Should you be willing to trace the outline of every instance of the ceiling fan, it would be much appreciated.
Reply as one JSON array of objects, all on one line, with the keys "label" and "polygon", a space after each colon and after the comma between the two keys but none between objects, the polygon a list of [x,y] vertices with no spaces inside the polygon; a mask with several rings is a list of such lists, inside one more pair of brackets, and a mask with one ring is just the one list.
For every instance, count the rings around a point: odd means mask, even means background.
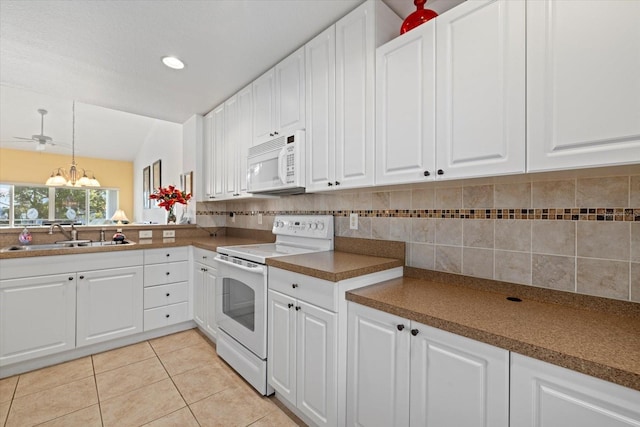
[{"label": "ceiling fan", "polygon": [[44,109],[39,109],[37,110],[41,117],[41,129],[40,134],[36,134],[31,136],[31,138],[23,137],[14,137],[17,141],[6,141],[9,142],[37,142],[36,149],[38,151],[44,151],[47,145],[54,146],[64,146],[68,147],[68,145],[55,142],[51,137],[44,134],[44,116],[49,112]]}]

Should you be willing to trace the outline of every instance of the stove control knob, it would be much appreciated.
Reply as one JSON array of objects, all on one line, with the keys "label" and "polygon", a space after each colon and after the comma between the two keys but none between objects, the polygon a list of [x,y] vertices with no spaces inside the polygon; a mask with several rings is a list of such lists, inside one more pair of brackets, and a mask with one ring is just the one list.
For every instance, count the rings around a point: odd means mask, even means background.
[{"label": "stove control knob", "polygon": [[283,227],[284,225],[282,221],[276,221],[275,223],[275,227],[278,228]]},{"label": "stove control knob", "polygon": [[325,227],[324,223],[322,221],[318,221],[317,224],[317,229],[319,230],[323,230]]},{"label": "stove control knob", "polygon": [[311,230],[315,230],[317,227],[317,223],[309,223],[309,227]]}]

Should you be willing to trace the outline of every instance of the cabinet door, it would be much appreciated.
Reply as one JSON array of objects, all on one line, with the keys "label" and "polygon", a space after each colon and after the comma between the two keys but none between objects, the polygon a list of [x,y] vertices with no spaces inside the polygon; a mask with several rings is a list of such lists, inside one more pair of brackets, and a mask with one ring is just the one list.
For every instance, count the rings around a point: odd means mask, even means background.
[{"label": "cabinet door", "polygon": [[297,367],[296,371],[297,407],[318,426],[326,426],[335,425],[337,418],[337,328],[336,314],[298,300],[296,309],[298,309],[296,355]]},{"label": "cabinet door", "polygon": [[238,139],[238,106],[237,97],[235,94],[224,103],[224,138],[223,147],[224,169],[224,184],[222,197],[227,198],[231,198],[237,194],[238,154],[237,146],[239,142]]},{"label": "cabinet door", "polygon": [[336,180],[340,187],[355,187],[373,184],[375,124],[375,105],[374,101],[375,81],[376,17],[375,9],[375,2],[367,2],[340,20],[336,24],[336,127],[335,136],[336,154],[335,158]]},{"label": "cabinet door", "polygon": [[562,427],[569,426],[592,427],[619,427],[640,426],[640,392],[551,364],[513,353],[511,353],[511,392],[510,427]]},{"label": "cabinet door", "polygon": [[268,382],[280,395],[291,403],[296,405],[296,312],[295,308],[296,300],[281,293],[269,290],[268,295],[268,353],[267,360]]},{"label": "cabinet door", "polygon": [[80,347],[138,333],[143,331],[143,267],[135,267],[119,268],[78,273],[77,298],[77,346]]},{"label": "cabinet door", "polygon": [[507,427],[509,420],[509,351],[414,322],[412,322],[411,339],[411,356],[410,425],[429,426]]},{"label": "cabinet door", "polygon": [[378,48],[376,54],[376,167],[375,178],[376,184],[396,184],[432,180],[435,174],[435,32],[436,20],[432,20]]},{"label": "cabinet door", "polygon": [[196,262],[193,268],[193,281],[194,293],[193,300],[194,320],[200,328],[204,328],[205,322],[205,300],[204,277],[206,266]]},{"label": "cabinet door", "polygon": [[75,348],[76,310],[76,275],[74,273],[0,281],[0,365],[6,365]]},{"label": "cabinet door", "polygon": [[537,171],[640,162],[640,2],[621,0],[595,0],[582,2],[537,0],[527,2],[527,126],[528,170]]},{"label": "cabinet door", "polygon": [[224,196],[225,182],[225,174],[227,161],[224,156],[225,132],[225,112],[224,105],[222,105],[213,110],[212,119],[212,137],[213,159],[213,180],[212,184],[213,192],[213,198],[221,198]]},{"label": "cabinet door", "polygon": [[197,182],[196,188],[199,188],[200,200],[207,201],[214,197],[214,148],[213,125],[213,111],[204,117],[203,130],[203,151],[199,166],[201,180]]},{"label": "cabinet door", "polygon": [[349,303],[348,313],[347,412],[347,426],[389,426],[400,427],[409,425],[409,380],[410,346],[409,321],[400,317],[368,308],[354,303]]},{"label": "cabinet door", "polygon": [[255,145],[266,141],[273,138],[273,133],[275,126],[275,73],[274,69],[270,69],[252,83],[253,101],[253,144]]},{"label": "cabinet door", "polygon": [[203,279],[204,304],[205,306],[203,310],[205,314],[205,319],[204,328],[206,333],[215,339],[217,335],[216,308],[216,292],[217,270],[210,267],[204,266]]},{"label": "cabinet door", "polygon": [[438,178],[446,179],[525,172],[525,2],[521,0],[483,0],[463,3],[437,18],[437,158]]},{"label": "cabinet door", "polygon": [[275,66],[275,83],[276,95],[275,102],[276,110],[275,121],[276,125],[274,130],[283,135],[292,131],[305,128],[305,70],[304,47],[302,47],[281,62]]},{"label": "cabinet door", "polygon": [[307,172],[306,185],[307,191],[327,189],[329,183],[333,183],[335,175],[335,123],[336,119],[335,102],[335,27],[332,26],[306,44],[305,48],[306,72],[306,114],[307,118],[306,133]]},{"label": "cabinet door", "polygon": [[248,152],[249,148],[253,146],[253,139],[252,126],[253,122],[252,115],[253,102],[251,86],[248,86],[237,93],[238,110],[236,138],[237,136],[237,155],[238,159],[237,170],[237,184],[236,193],[246,193],[247,189],[247,174],[248,170],[247,165]]}]

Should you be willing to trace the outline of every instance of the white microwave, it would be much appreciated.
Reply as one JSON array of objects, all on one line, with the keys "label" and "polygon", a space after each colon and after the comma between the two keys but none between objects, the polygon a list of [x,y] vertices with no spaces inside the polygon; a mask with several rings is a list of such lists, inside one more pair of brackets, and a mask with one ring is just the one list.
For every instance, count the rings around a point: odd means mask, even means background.
[{"label": "white microwave", "polygon": [[298,130],[293,133],[281,136],[249,148],[247,178],[249,193],[277,194],[300,194],[305,192],[305,130]]}]

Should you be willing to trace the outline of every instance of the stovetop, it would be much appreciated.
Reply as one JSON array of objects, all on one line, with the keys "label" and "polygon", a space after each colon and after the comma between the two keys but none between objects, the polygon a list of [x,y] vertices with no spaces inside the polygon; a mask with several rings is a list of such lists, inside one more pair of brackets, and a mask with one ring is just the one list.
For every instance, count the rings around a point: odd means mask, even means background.
[{"label": "stovetop", "polygon": [[324,251],[333,250],[334,246],[334,237],[333,216],[329,215],[278,215],[274,220],[272,231],[276,236],[276,242],[263,244],[218,247],[217,251],[222,254],[239,258],[258,263],[264,264],[267,258]]}]

